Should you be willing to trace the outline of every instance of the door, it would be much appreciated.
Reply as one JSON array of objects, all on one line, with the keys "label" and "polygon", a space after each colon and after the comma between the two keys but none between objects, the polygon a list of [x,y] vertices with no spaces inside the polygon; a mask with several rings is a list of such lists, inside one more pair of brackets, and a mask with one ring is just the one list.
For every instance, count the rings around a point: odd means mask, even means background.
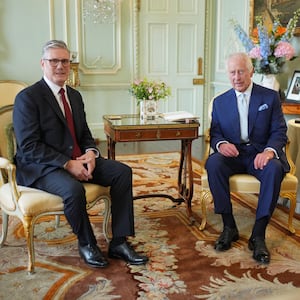
[{"label": "door", "polygon": [[172,87],[172,96],[166,101],[160,101],[159,105],[160,111],[165,112],[184,110],[196,114],[200,119],[200,124],[202,124],[203,114],[203,85],[204,81],[203,66],[205,31],[205,0],[140,0],[138,3],[139,36],[138,34],[139,46],[139,77],[144,78],[162,80]]}]

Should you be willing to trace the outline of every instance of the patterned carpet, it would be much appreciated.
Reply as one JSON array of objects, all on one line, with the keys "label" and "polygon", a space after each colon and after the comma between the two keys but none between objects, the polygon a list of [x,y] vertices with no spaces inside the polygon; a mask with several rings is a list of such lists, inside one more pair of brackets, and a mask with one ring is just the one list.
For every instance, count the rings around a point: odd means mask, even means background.
[{"label": "patterned carpet", "polygon": [[[286,230],[287,214],[284,208],[278,207],[267,231],[267,243],[272,255],[270,264],[266,266],[256,264],[247,247],[247,242],[254,219],[254,209],[256,202],[256,195],[232,195],[237,223],[241,237],[239,241],[233,244],[233,248],[223,253],[216,253],[212,247],[222,228],[220,217],[214,214],[212,204],[208,204],[208,225],[202,233],[195,226],[191,226],[186,215],[184,204],[176,205],[166,198],[151,198],[134,200],[136,236],[132,241],[135,248],[149,256],[151,261],[145,266],[130,266],[119,260],[109,260],[110,266],[104,269],[94,269],[87,267],[78,255],[76,238],[72,234],[70,228],[63,219],[59,228],[54,231],[54,219],[48,217],[36,227],[36,272],[33,276],[26,273],[27,255],[24,234],[20,222],[14,218],[10,219],[10,229],[7,245],[0,249],[0,299],[102,299],[106,300],[117,299],[210,299],[234,300],[247,299],[299,299],[300,283],[300,236],[292,235]],[[134,195],[149,193],[167,193],[176,197],[177,173],[179,153],[174,153],[117,156],[116,158],[132,166],[134,174]],[[193,164],[195,180],[193,206],[194,218],[199,222],[201,218],[199,199],[200,195],[201,167],[197,161]],[[103,208],[99,205],[91,211],[91,219],[99,244],[105,255],[107,254],[107,245],[101,231],[102,218],[96,214]],[[300,229],[299,215],[294,220],[295,229]]]}]

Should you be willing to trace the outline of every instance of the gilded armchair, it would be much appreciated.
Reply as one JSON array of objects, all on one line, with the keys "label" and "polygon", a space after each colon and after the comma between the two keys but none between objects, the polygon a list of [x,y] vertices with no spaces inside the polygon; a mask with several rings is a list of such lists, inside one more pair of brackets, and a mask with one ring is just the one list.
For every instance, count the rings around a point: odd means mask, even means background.
[{"label": "gilded armchair", "polygon": [[[293,217],[295,212],[297,196],[298,180],[295,174],[296,168],[294,163],[291,158],[289,151],[289,141],[285,148],[286,154],[290,167],[290,172],[286,174],[281,184],[280,197],[288,199],[290,202],[288,220],[287,228],[291,233],[295,233],[295,229],[293,225]],[[251,175],[245,174],[238,174],[231,176],[229,181],[230,185],[230,191],[234,193],[259,194],[260,188],[260,183],[258,179]],[[203,167],[203,173],[201,176],[201,204],[202,218],[201,223],[199,227],[200,230],[204,230],[206,225],[207,220],[206,205],[213,200],[210,192],[206,170]],[[210,132],[208,128],[205,134],[205,147],[204,158],[203,160],[204,164],[209,155],[211,151],[210,144]],[[209,105],[208,114],[210,119],[212,107],[213,99]]]},{"label": "gilded armchair", "polygon": [[[28,273],[34,273],[35,256],[34,247],[34,227],[36,222],[40,217],[45,216],[52,215],[56,217],[56,221],[59,221],[59,216],[64,214],[62,198],[58,196],[36,189],[31,188],[18,185],[16,181],[16,168],[12,161],[15,150],[15,143],[12,122],[12,115],[13,105],[8,105],[0,108],[0,167],[1,171],[0,176],[0,206],[2,214],[2,233],[0,237],[0,246],[2,247],[6,241],[9,222],[9,216],[14,216],[18,218],[22,221],[27,242],[28,254]],[[100,201],[104,201],[103,224],[103,232],[107,241],[109,240],[108,227],[110,216],[111,207],[110,188],[88,183],[83,183],[86,190],[87,206],[88,210]]]}]

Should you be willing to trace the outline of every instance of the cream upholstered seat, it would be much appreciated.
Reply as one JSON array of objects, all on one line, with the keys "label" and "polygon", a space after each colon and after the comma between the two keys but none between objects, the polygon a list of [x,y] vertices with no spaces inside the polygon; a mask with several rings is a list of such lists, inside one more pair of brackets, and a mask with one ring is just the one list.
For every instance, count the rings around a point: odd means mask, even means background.
[{"label": "cream upholstered seat", "polygon": [[[56,216],[63,215],[63,201],[61,197],[36,189],[17,185],[16,178],[16,166],[11,162],[14,154],[15,144],[12,122],[12,115],[13,105],[9,105],[0,108],[0,167],[1,171],[0,176],[0,205],[2,213],[2,233],[0,237],[0,246],[3,246],[7,236],[9,216],[16,216],[22,221],[27,241],[28,253],[28,272],[33,274],[35,261],[34,250],[34,227],[36,222],[41,216],[52,215]],[[103,199],[104,207],[103,233],[107,241],[109,241],[108,226],[110,215],[111,207],[110,188],[88,183],[84,183],[87,201],[87,210]]]},{"label": "cream upholstered seat", "polygon": [[[285,149],[287,158],[290,166],[290,172],[286,174],[281,184],[280,197],[288,199],[290,203],[287,229],[292,233],[295,233],[295,229],[293,226],[293,217],[295,212],[297,196],[298,179],[295,175],[296,168],[290,156],[289,151],[289,142],[288,142]],[[251,175],[247,174],[236,174],[231,176],[229,181],[230,187],[230,191],[236,193],[242,193],[259,194],[260,188],[260,183],[258,179]],[[202,220],[199,229],[204,230],[207,221],[206,206],[208,202],[213,200],[210,192],[206,170],[203,167],[203,173],[201,176],[201,200]],[[204,164],[211,151],[210,142],[209,129],[205,132],[205,139],[206,147],[204,157]],[[211,117],[212,105],[214,98],[210,103],[208,112],[209,114],[209,120]]]},{"label": "cream upholstered seat", "polygon": [[21,81],[13,80],[0,80],[0,106],[10,105],[14,103],[15,97],[17,94],[19,92],[27,86],[27,84]]}]

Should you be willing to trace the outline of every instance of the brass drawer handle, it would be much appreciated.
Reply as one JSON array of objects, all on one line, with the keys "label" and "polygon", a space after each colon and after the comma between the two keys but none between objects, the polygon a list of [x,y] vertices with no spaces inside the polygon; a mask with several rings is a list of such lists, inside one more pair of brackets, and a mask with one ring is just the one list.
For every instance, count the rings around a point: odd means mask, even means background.
[{"label": "brass drawer handle", "polygon": [[181,134],[180,130],[179,132],[178,130],[176,133],[176,136],[180,136]]},{"label": "brass drawer handle", "polygon": [[136,138],[140,138],[142,136],[141,132],[137,132],[136,134]]}]

